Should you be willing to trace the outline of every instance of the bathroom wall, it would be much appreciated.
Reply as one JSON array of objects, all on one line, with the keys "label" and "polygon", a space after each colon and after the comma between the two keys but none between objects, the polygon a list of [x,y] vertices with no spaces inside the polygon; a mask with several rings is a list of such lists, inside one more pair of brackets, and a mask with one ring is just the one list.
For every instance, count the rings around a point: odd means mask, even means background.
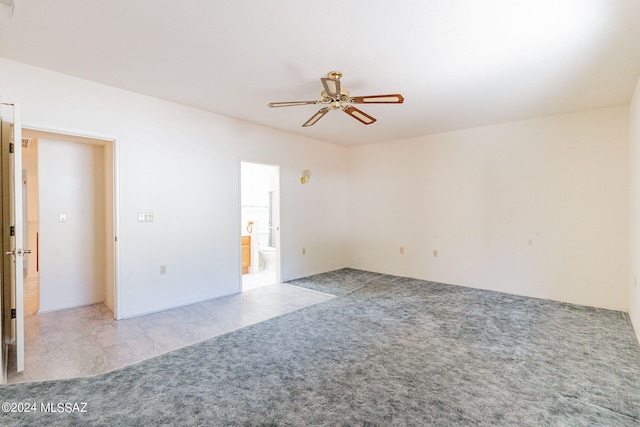
[{"label": "bathroom wall", "polygon": [[248,235],[247,226],[249,221],[254,222],[253,228],[259,230],[259,244],[263,247],[269,246],[269,191],[276,191],[277,167],[269,165],[241,162],[241,213],[242,235]]}]

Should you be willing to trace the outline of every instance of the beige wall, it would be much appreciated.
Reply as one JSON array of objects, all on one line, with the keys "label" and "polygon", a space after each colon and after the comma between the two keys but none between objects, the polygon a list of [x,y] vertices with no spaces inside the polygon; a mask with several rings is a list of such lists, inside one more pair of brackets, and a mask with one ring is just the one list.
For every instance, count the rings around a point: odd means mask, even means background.
[{"label": "beige wall", "polygon": [[32,250],[31,255],[24,257],[24,261],[27,268],[27,275],[26,279],[34,279],[38,277],[36,255],[38,224],[38,190],[37,151],[37,139],[33,139],[30,147],[23,149],[23,173],[26,173],[26,199],[25,203],[26,211],[26,221],[25,225],[27,232],[27,239],[24,246]]},{"label": "beige wall", "polygon": [[354,147],[349,152],[349,265],[356,268],[448,283],[626,311],[628,307],[628,108],[624,106],[502,124],[392,142]]},{"label": "beige wall", "polygon": [[640,342],[640,79],[639,79],[630,107],[630,170],[631,174],[630,183],[630,272],[629,282],[630,316]]}]

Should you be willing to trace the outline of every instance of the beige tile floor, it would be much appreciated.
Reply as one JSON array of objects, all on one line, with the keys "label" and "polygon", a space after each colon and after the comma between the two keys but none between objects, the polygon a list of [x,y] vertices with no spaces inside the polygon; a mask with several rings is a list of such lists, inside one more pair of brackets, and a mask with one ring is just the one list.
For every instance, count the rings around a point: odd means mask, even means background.
[{"label": "beige tile floor", "polygon": [[166,311],[130,319],[115,321],[110,310],[102,303],[70,310],[27,316],[25,320],[25,371],[19,374],[9,374],[8,383],[25,382],[69,378],[103,373],[147,359],[209,338],[333,298],[333,296],[286,284],[275,284],[246,290],[242,293]]},{"label": "beige tile floor", "polygon": [[24,284],[24,312],[25,316],[28,316],[34,314],[38,311],[39,305],[39,301],[38,297],[39,291],[39,287],[38,276],[33,278],[25,279]]},{"label": "beige tile floor", "polygon": [[246,274],[242,275],[242,285],[243,291],[245,291],[276,283],[276,273],[271,271],[261,271],[256,274]]}]

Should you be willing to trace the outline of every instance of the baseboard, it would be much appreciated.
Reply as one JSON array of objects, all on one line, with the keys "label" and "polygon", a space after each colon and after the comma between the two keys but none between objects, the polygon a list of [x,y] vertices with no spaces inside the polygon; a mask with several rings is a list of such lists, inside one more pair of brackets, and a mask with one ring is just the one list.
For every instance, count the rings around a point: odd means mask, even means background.
[{"label": "baseboard", "polygon": [[110,304],[105,300],[101,302],[103,303],[103,304],[113,312],[115,311],[113,306],[111,305],[113,304]]},{"label": "baseboard", "polygon": [[147,315],[161,312],[191,305],[208,301],[215,300],[220,298],[227,297],[240,294],[240,291],[236,291],[231,293],[209,298],[202,300],[195,300],[167,307],[135,314],[131,315],[126,315],[117,320],[122,320],[134,318]]},{"label": "baseboard", "polygon": [[68,306],[43,310],[39,309],[36,314],[43,314],[60,311],[78,308],[84,307],[97,304],[103,303],[105,301],[95,301],[95,302],[79,304],[79,305]]},{"label": "baseboard", "polygon": [[629,313],[630,322],[633,330],[634,330],[637,340],[638,345],[640,348],[640,315],[633,310],[630,310]]}]

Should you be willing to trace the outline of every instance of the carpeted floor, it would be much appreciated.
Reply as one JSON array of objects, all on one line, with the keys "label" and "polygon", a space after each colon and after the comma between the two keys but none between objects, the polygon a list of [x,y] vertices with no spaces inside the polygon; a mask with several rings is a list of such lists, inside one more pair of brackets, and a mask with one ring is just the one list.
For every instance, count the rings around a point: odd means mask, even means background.
[{"label": "carpeted floor", "polygon": [[[340,297],[106,374],[71,380],[1,386],[0,395],[3,402],[36,402],[36,412],[0,414],[1,425],[102,425],[153,426],[157,425],[340,426],[408,425],[629,426],[640,426],[640,350],[627,315],[623,313],[347,269],[290,282],[296,285],[334,294]],[[42,403],[87,403],[84,413],[42,413]]]}]

